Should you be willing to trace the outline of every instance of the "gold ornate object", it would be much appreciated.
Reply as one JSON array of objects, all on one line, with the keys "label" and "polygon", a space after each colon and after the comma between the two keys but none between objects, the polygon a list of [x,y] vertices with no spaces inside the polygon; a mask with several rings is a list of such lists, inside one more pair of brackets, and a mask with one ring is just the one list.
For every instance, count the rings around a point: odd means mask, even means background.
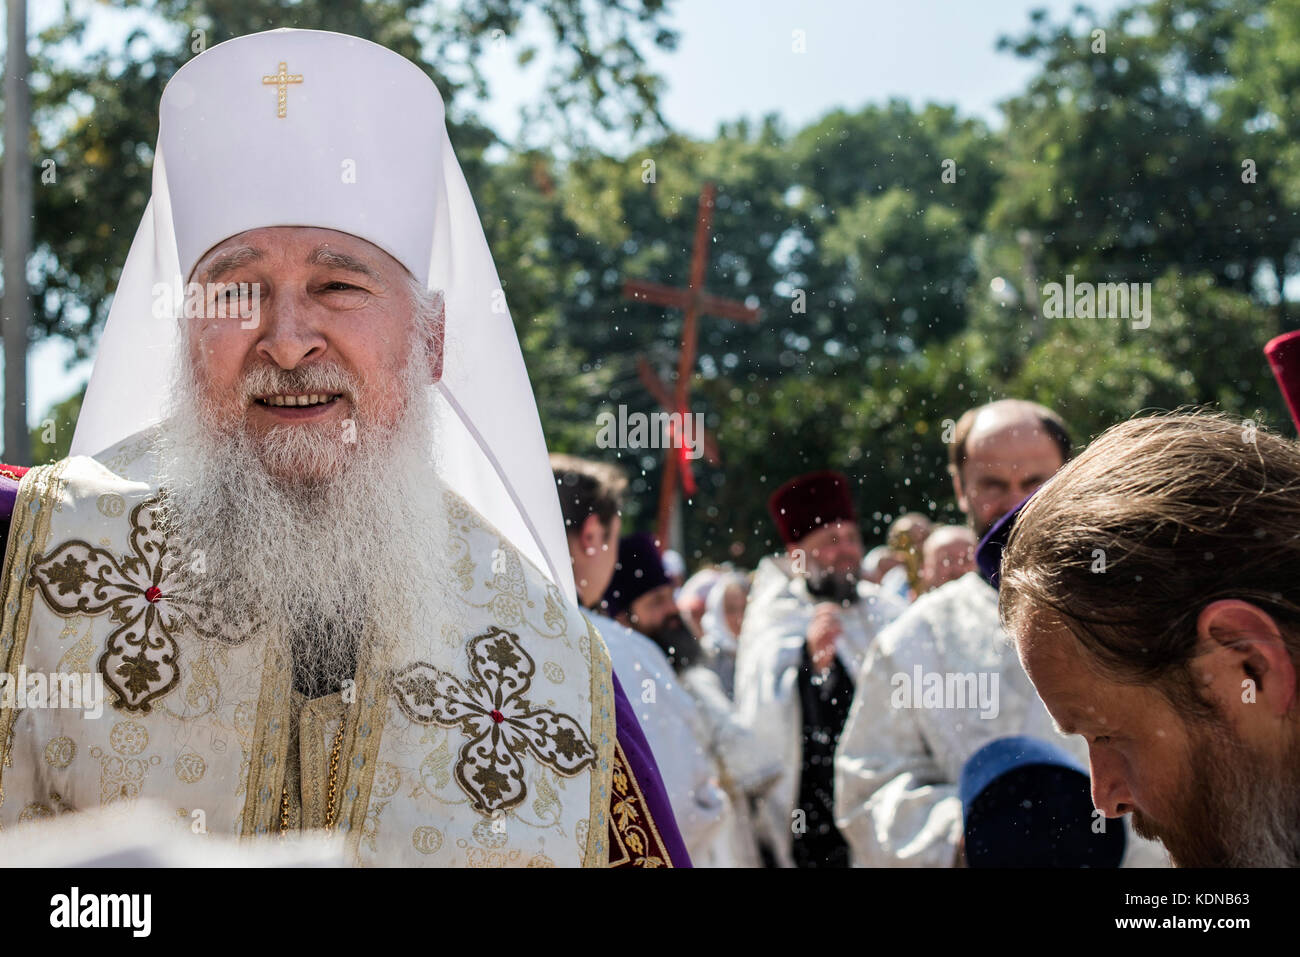
[{"label": "gold ornate object", "polygon": [[289,84],[301,84],[303,80],[303,75],[292,75],[287,73],[287,63],[283,61],[278,64],[278,73],[273,75],[263,76],[262,81],[263,85],[277,85],[278,101],[277,118],[285,118],[287,113],[287,92]]},{"label": "gold ornate object", "polygon": [[[325,828],[334,827],[335,819],[339,761],[346,718],[340,718],[340,723],[333,742],[331,753],[325,817]],[[289,828],[289,800],[286,785],[282,789],[280,812],[280,833],[285,834]]]},{"label": "gold ornate object", "polygon": [[346,716],[342,716],[340,722],[332,748],[331,754],[325,816],[325,827],[330,828],[334,827],[337,807],[338,768],[341,748],[346,720]]},{"label": "gold ornate object", "polygon": [[919,529],[910,523],[905,524],[900,520],[899,526],[891,529],[887,539],[887,545],[902,560],[910,587],[915,594],[921,591],[921,581],[920,574],[923,561],[922,548],[928,529]]}]

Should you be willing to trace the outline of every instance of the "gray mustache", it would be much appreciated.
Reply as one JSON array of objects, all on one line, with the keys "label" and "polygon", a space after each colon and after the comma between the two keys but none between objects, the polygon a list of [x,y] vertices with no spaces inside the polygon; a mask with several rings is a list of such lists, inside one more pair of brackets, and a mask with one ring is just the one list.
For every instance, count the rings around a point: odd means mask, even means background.
[{"label": "gray mustache", "polygon": [[244,399],[249,402],[256,397],[269,394],[309,392],[320,393],[341,393],[354,398],[358,391],[358,383],[355,377],[336,366],[307,365],[288,371],[266,366],[261,366],[249,371],[244,377],[242,383]]}]

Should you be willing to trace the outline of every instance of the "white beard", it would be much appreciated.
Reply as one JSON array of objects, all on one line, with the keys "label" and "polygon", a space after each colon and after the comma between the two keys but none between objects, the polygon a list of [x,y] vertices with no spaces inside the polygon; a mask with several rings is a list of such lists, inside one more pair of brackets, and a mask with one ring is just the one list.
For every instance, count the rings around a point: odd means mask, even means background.
[{"label": "white beard", "polygon": [[[173,394],[173,414],[162,427],[158,443],[161,488],[166,491],[168,534],[180,542],[195,592],[216,614],[226,640],[247,638],[249,627],[281,643],[281,651],[293,662],[295,686],[312,697],[333,692],[355,675],[358,657],[369,657],[370,667],[388,670],[428,656],[432,638],[449,619],[447,561],[448,523],[441,482],[432,461],[435,431],[426,384],[412,374],[421,366],[412,355],[401,383],[408,399],[402,420],[388,433],[363,421],[365,386],[356,391],[356,442],[345,444],[333,430],[286,426],[258,443],[241,426],[218,428],[198,397],[191,369],[183,370]],[[332,462],[329,479],[311,484],[284,482],[269,474],[264,463],[271,458],[281,466],[296,459]]]}]

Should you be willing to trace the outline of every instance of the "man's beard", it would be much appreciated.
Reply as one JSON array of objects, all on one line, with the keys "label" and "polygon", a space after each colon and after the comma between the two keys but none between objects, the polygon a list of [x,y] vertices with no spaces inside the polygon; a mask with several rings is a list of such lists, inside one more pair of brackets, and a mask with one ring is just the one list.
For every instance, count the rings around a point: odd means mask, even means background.
[{"label": "man's beard", "polygon": [[674,614],[665,619],[656,630],[647,634],[662,650],[676,673],[680,674],[688,668],[700,663],[705,656],[698,639],[689,629],[679,614]]},{"label": "man's beard", "polygon": [[[266,392],[337,391],[342,384],[353,397],[355,436],[309,425],[277,427],[263,438],[250,437],[242,421],[221,424],[203,400],[192,369],[184,370],[173,393],[172,414],[159,433],[158,450],[169,542],[179,542],[188,571],[187,582],[227,641],[266,635],[292,663],[295,687],[311,698],[331,693],[356,674],[358,660],[368,660],[372,668],[396,667],[427,655],[431,640],[448,620],[446,563],[448,530],[442,486],[431,460],[434,432],[426,380],[420,380],[418,352],[409,357],[405,373],[394,383],[360,384],[340,368],[292,371],[261,368],[249,376]],[[368,388],[403,388],[406,408],[396,425],[385,429],[366,420]],[[292,481],[296,462],[301,473],[326,477],[310,481]]]},{"label": "man's beard", "polygon": [[843,604],[857,602],[860,596],[857,590],[858,576],[852,572],[819,567],[809,569],[805,576],[809,594],[818,599]]},{"label": "man's beard", "polygon": [[1188,754],[1189,781],[1177,791],[1183,796],[1179,806],[1170,812],[1166,821],[1157,822],[1141,811],[1133,811],[1133,830],[1141,837],[1162,841],[1176,867],[1300,867],[1300,748],[1294,735],[1282,761],[1271,761],[1253,752],[1224,721],[1213,719],[1195,719]]}]

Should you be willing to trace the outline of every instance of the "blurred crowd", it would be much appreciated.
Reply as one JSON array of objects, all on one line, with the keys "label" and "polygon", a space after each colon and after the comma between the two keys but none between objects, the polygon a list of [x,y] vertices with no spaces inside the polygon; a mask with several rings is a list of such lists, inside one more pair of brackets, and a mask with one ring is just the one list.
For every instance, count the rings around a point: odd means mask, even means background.
[{"label": "blurred crowd", "polygon": [[[964,813],[957,790],[962,761],[996,738],[1031,731],[1046,735],[1049,721],[1025,680],[993,682],[994,701],[980,701],[978,679],[968,702],[934,701],[928,715],[898,706],[898,674],[911,681],[917,661],[925,674],[1002,673],[1011,663],[999,641],[995,590],[976,570],[977,537],[1065,463],[1071,443],[1059,416],[1030,402],[1005,401],[972,410],[959,422],[950,465],[955,494],[970,523],[944,526],[914,511],[892,518],[884,541],[870,547],[863,541],[849,477],[832,469],[794,477],[773,494],[767,506],[785,548],[751,569],[708,563],[690,570],[681,556],[647,533],[621,534],[626,478],[615,466],[558,455],[552,457],[581,602],[605,639],[618,679],[636,710],[658,763],[682,834],[696,866],[837,866],[965,863]],[[935,616],[949,619],[938,637],[931,628]],[[1077,769],[1080,755],[1062,751],[1061,759]]]},{"label": "blurred crowd", "polygon": [[581,603],[601,635],[659,766],[682,836],[696,866],[845,867],[1270,865],[1299,863],[1294,623],[1300,611],[1282,574],[1300,537],[1292,504],[1300,498],[1300,451],[1294,443],[1244,421],[1208,412],[1140,417],[1111,428],[1079,454],[1061,416],[1036,403],[1007,399],[970,409],[957,421],[947,466],[965,525],[937,525],[921,513],[900,514],[888,523],[886,541],[866,547],[849,475],[830,469],[791,477],[766,502],[783,547],[750,569],[708,564],[694,569],[647,533],[621,534],[626,478],[612,465],[555,455],[552,459]]}]

